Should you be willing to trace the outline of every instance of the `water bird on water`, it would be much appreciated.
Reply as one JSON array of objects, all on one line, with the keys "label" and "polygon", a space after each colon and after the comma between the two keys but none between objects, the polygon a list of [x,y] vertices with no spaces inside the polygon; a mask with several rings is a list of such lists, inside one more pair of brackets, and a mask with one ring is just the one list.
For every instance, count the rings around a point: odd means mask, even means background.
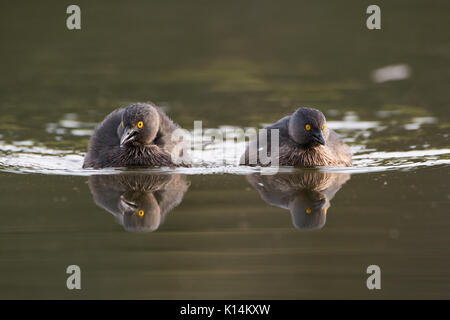
[{"label": "water bird on water", "polygon": [[118,109],[109,114],[96,128],[90,140],[88,152],[84,161],[83,168],[91,168],[145,166],[157,167],[168,166],[189,166],[185,159],[178,161],[183,155],[183,141],[182,137],[173,142],[172,135],[175,130],[179,128],[161,109],[150,103],[136,103],[124,108]]},{"label": "water bird on water", "polygon": [[271,129],[279,129],[279,166],[297,166],[304,167],[327,166],[350,166],[352,162],[352,155],[350,149],[339,137],[332,129],[327,128],[325,116],[319,110],[311,108],[299,108],[291,115],[286,116],[275,123],[266,127],[268,135],[260,133],[257,138],[251,141],[245,152],[241,158],[241,164],[266,166],[272,163],[261,163],[259,154],[254,157],[256,163],[252,163],[252,157],[248,155],[251,150],[268,154],[273,151],[271,147]]}]

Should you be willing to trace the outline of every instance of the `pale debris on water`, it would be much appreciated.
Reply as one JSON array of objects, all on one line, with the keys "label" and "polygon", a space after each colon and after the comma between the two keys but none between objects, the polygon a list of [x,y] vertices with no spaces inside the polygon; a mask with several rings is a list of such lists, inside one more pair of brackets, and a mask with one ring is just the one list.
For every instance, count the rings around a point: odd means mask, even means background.
[{"label": "pale debris on water", "polygon": [[395,65],[390,65],[377,69],[372,72],[372,80],[377,83],[381,83],[389,81],[402,80],[409,78],[411,75],[411,69],[408,65],[404,64],[399,64]]}]

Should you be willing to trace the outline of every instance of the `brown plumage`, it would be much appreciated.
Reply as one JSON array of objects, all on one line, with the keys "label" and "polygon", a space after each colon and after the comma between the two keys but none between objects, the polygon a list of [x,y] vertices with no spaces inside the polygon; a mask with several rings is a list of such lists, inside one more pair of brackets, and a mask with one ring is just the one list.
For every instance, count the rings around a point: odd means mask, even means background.
[{"label": "brown plumage", "polygon": [[276,164],[262,162],[258,153],[254,158],[257,163],[252,163],[249,153],[252,150],[266,154],[270,157],[271,153],[271,129],[279,129],[279,148],[278,161],[280,166],[297,166],[304,167],[327,166],[350,166],[352,162],[352,157],[350,149],[338,136],[334,131],[326,127],[326,120],[323,114],[319,110],[308,108],[300,108],[293,114],[285,117],[274,124],[267,127],[267,136],[261,132],[256,139],[252,140],[241,158],[241,164],[250,165],[268,166]]},{"label": "brown plumage", "polygon": [[134,166],[160,167],[165,166],[189,166],[188,160],[182,159],[184,161],[179,161],[183,150],[183,140],[172,141],[172,133],[179,128],[161,109],[152,104],[146,103],[137,103],[124,108],[116,110],[109,114],[96,128],[90,140],[88,152],[84,161],[83,168],[127,167]]}]

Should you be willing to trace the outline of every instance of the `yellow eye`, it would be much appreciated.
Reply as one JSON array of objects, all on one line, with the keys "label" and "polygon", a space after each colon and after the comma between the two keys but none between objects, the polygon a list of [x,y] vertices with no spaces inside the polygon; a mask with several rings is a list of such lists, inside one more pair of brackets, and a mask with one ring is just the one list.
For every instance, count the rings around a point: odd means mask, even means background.
[{"label": "yellow eye", "polygon": [[326,128],[326,124],[323,125],[323,130],[327,129]]},{"label": "yellow eye", "polygon": [[139,210],[138,213],[138,214],[141,218],[144,214],[144,211],[143,210]]},{"label": "yellow eye", "polygon": [[142,128],[144,124],[143,123],[142,121],[139,121],[137,125],[139,127],[137,128]]},{"label": "yellow eye", "polygon": [[308,214],[309,214],[313,211],[309,208],[308,208],[304,211]]},{"label": "yellow eye", "polygon": [[306,124],[305,128],[307,131],[311,130],[311,126],[308,124]]},{"label": "yellow eye", "polygon": [[125,211],[122,211],[122,215],[125,215]]},{"label": "yellow eye", "polygon": [[124,126],[123,120],[121,124],[122,126],[123,128]]}]

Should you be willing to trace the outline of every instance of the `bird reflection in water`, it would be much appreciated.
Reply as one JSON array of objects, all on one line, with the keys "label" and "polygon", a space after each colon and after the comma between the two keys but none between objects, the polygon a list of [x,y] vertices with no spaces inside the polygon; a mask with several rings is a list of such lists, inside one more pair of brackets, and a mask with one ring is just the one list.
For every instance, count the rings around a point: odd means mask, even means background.
[{"label": "bird reflection in water", "polygon": [[293,225],[298,229],[320,229],[326,224],[326,216],[331,200],[344,183],[350,179],[350,174],[313,171],[303,171],[296,173],[282,173],[274,175],[266,175],[254,174],[247,176],[247,181],[259,192],[262,199],[267,203],[290,211]]},{"label": "bird reflection in water", "polygon": [[133,174],[119,174],[117,175],[97,175],[89,177],[89,186],[94,200],[96,204],[114,215],[119,223],[122,224],[126,231],[133,232],[151,232],[157,230],[164,220],[167,213],[180,204],[186,191],[189,187],[190,183],[185,176],[180,174],[170,175],[141,174],[137,175]]}]

